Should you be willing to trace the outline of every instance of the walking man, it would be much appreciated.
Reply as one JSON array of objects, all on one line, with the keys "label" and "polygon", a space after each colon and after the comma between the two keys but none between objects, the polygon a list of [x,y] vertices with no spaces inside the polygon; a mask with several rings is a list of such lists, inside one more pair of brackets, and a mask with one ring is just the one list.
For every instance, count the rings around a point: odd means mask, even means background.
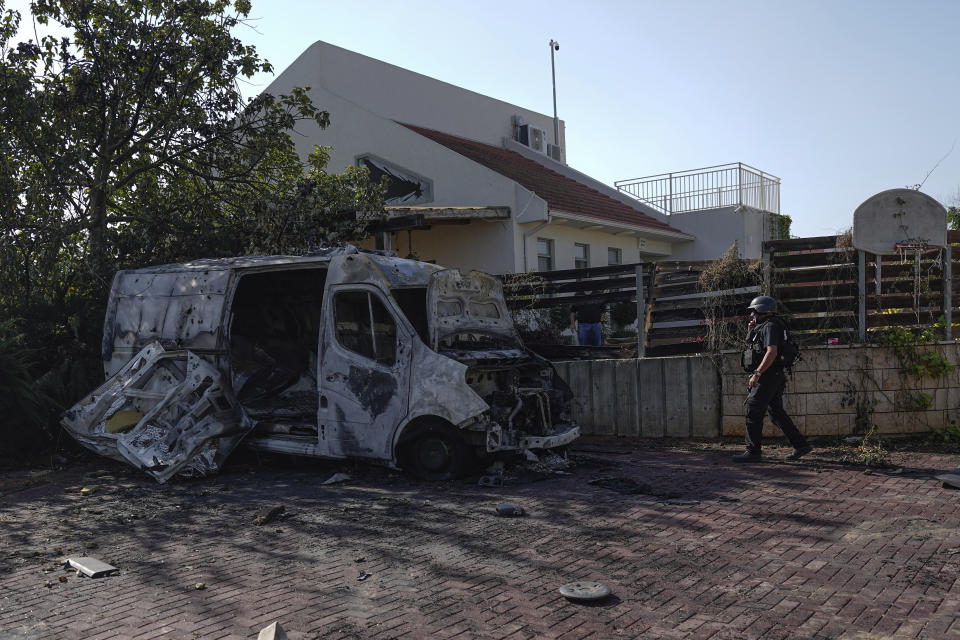
[{"label": "walking man", "polygon": [[753,356],[752,364],[754,368],[748,382],[749,391],[746,406],[746,451],[733,457],[735,462],[756,462],[761,460],[761,446],[764,416],[768,411],[773,423],[781,430],[795,449],[786,459],[797,460],[811,451],[812,447],[798,430],[783,407],[783,395],[786,384],[786,375],[783,362],[778,353],[786,339],[787,331],[785,323],[776,313],[776,300],[768,296],[758,296],[751,301],[747,340]]}]

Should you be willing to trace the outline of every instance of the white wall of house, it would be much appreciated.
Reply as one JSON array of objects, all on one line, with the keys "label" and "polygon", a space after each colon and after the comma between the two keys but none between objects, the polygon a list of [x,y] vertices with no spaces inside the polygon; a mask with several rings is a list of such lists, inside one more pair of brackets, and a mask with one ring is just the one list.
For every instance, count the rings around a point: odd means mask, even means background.
[{"label": "white wall of house", "polygon": [[446,148],[390,120],[377,115],[324,90],[314,88],[309,92],[315,103],[329,111],[332,123],[326,130],[322,130],[312,121],[299,123],[294,138],[298,154],[304,159],[315,145],[332,147],[329,166],[331,171],[340,172],[355,164],[359,155],[372,154],[431,180],[433,184],[433,202],[421,203],[428,206],[463,206],[470,204],[489,206],[514,206],[515,194],[513,181]]},{"label": "white wall of house", "polygon": [[680,260],[700,260],[717,258],[736,241],[743,258],[761,258],[762,244],[770,232],[770,223],[766,214],[750,207],[726,207],[712,210],[674,214],[669,217],[669,225],[696,236],[696,240],[691,243],[675,245],[675,250],[671,259]]},{"label": "white wall of house", "polygon": [[[299,123],[294,139],[298,154],[304,159],[316,144],[331,148],[329,170],[337,173],[357,164],[358,156],[371,155],[431,182],[432,199],[402,204],[430,207],[508,207],[510,220],[488,221],[475,220],[465,225],[434,224],[429,231],[413,231],[409,237],[419,258],[462,269],[475,268],[495,273],[537,270],[537,237],[553,238],[556,253],[554,269],[573,268],[573,245],[577,242],[591,245],[591,266],[607,265],[607,247],[620,248],[623,263],[670,257],[672,248],[669,240],[645,238],[642,245],[635,235],[621,235],[601,230],[586,230],[554,220],[541,232],[525,237],[525,233],[548,220],[547,201],[507,178],[397,123],[406,122],[500,147],[513,135],[511,116],[520,115],[525,121],[548,131],[552,142],[552,118],[318,41],[307,50],[266,89],[273,94],[289,93],[294,87],[310,87],[309,94],[315,105],[330,112],[331,126],[322,131],[314,122]],[[553,169],[624,202],[629,198],[559,163]],[[394,233],[393,248],[402,256],[409,252],[407,232]],[[508,141],[507,147],[530,157],[532,151]]]},{"label": "white wall of house", "polygon": [[512,248],[514,222],[510,220],[474,220],[465,225],[434,224],[429,231],[396,232],[392,236],[392,248],[402,257],[406,257],[412,250],[418,259],[464,270],[476,269],[490,273],[505,273],[513,271],[514,258]]},{"label": "white wall of house", "polygon": [[[288,92],[294,86],[309,86],[316,90],[327,90],[388,119],[432,129],[501,147],[503,137],[513,138],[512,116],[519,115],[529,124],[546,131],[548,142],[553,143],[553,118],[372,58],[318,40],[311,46],[266,89],[275,94]],[[564,121],[560,120],[560,145],[565,149]],[[316,104],[325,107],[324,103],[315,100]]]},{"label": "white wall of house", "polygon": [[[671,256],[671,244],[662,240],[647,238],[638,238],[632,235],[618,235],[601,231],[586,230],[558,222],[554,222],[530,234],[527,241],[527,269],[523,269],[521,256],[521,264],[517,266],[517,271],[536,271],[538,263],[537,258],[537,239],[541,238],[553,240],[554,254],[554,269],[571,269],[575,267],[574,256],[574,245],[579,243],[589,245],[589,267],[608,266],[608,248],[619,248],[621,252],[621,262],[626,264],[665,258]],[[538,224],[518,225],[520,232],[534,230]]]}]

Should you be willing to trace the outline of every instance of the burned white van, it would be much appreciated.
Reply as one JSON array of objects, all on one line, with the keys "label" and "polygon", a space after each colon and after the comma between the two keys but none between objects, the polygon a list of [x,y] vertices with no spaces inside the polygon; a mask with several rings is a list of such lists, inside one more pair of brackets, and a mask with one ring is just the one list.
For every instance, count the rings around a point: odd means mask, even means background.
[{"label": "burned white van", "polygon": [[474,457],[562,447],[580,435],[570,413],[571,392],[549,362],[523,348],[505,304],[498,279],[476,271],[466,275],[430,264],[348,247],[313,256],[215,259],[117,272],[106,313],[102,351],[107,382],[64,414],[62,424],[78,441],[94,451],[133,464],[163,482],[175,474],[196,475],[214,472],[241,440],[257,449],[309,456],[364,459],[402,468],[425,478],[449,478],[465,470]]}]

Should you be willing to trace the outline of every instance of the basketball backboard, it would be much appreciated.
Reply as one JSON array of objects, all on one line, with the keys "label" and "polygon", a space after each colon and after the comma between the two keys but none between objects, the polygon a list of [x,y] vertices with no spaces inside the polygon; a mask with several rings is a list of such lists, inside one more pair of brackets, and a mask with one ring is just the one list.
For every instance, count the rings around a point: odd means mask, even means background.
[{"label": "basketball backboard", "polygon": [[852,237],[853,247],[872,253],[883,255],[897,254],[897,244],[914,246],[941,247],[946,246],[946,208],[935,199],[917,190],[900,188],[881,192],[867,199],[855,210]]}]

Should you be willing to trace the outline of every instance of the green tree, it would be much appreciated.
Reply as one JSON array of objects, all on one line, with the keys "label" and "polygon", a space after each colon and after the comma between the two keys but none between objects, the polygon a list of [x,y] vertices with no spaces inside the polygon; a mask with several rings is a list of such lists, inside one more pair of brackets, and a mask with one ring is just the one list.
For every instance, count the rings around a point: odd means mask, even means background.
[{"label": "green tree", "polygon": [[310,101],[305,87],[280,96],[263,93],[249,100],[242,95],[239,83],[259,72],[271,72],[271,65],[234,35],[250,13],[250,0],[33,0],[30,12],[41,30],[64,27],[69,37],[40,36],[38,40],[12,44],[21,17],[0,2],[0,322],[13,317],[27,349],[36,347],[34,377],[51,387],[49,395],[67,402],[91,386],[76,374],[78,361],[95,380],[105,299],[114,270],[206,256],[261,252],[299,251],[313,241],[354,239],[363,234],[363,216],[382,213],[382,190],[357,169],[340,176],[326,172],[326,151],[315,151],[306,168],[297,156],[289,133],[299,122],[312,121],[326,128],[330,115]]},{"label": "green tree", "polygon": [[[280,97],[263,94],[245,102],[237,81],[272,67],[232,34],[251,10],[248,0],[35,0],[30,7],[39,25],[58,23],[73,33],[72,38],[43,37],[5,51],[14,86],[5,82],[3,104],[5,132],[18,167],[20,194],[14,204],[15,228],[41,240],[46,251],[60,250],[67,261],[81,258],[92,275],[105,280],[116,266],[138,260],[138,256],[118,255],[118,238],[133,225],[150,226],[169,218],[174,222],[200,200],[229,204],[229,198],[275,187],[274,176],[261,170],[264,157],[293,153],[289,132],[299,119],[312,118],[323,128],[330,121],[327,113],[313,105],[302,88]],[[185,180],[193,180],[193,188],[180,192]],[[17,22],[7,14],[8,29]]]},{"label": "green tree", "polygon": [[960,187],[955,192],[949,199],[950,205],[947,209],[947,223],[948,229],[955,230],[960,229]]}]

